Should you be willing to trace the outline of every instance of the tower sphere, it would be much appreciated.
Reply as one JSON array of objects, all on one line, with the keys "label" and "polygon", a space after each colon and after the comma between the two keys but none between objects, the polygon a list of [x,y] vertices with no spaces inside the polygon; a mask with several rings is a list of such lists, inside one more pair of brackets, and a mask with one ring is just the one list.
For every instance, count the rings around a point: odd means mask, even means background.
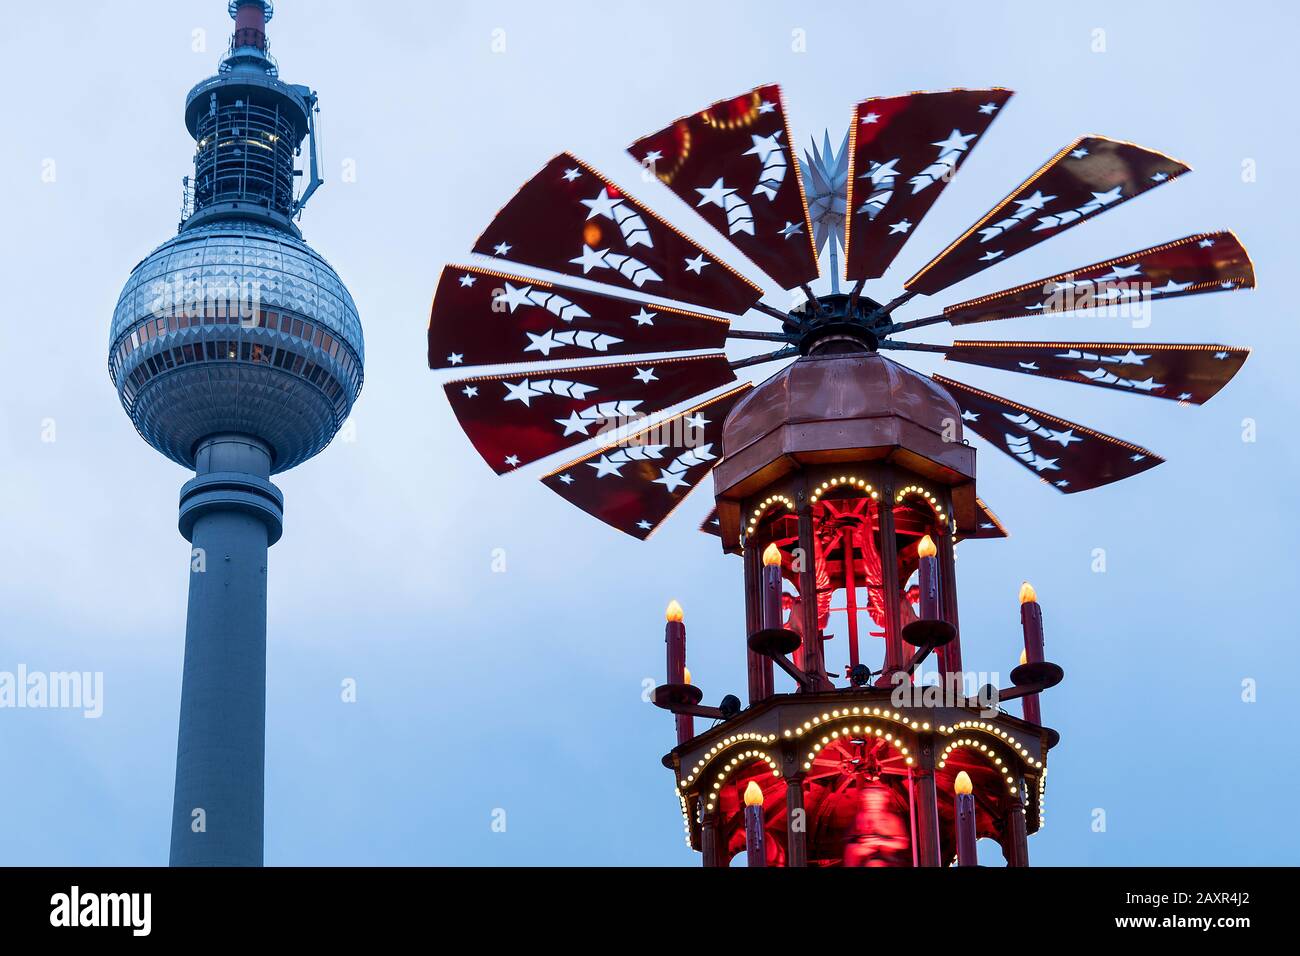
[{"label": "tower sphere", "polygon": [[[237,435],[257,440],[269,451],[271,473],[284,472],[323,451],[347,418],[363,384],[364,341],[355,302],[333,268],[303,240],[295,221],[319,185],[315,130],[317,95],[308,87],[282,81],[264,30],[275,9],[268,0],[229,0],[235,31],[217,74],[193,87],[185,99],[185,123],[196,144],[193,175],[185,180],[185,204],[179,232],[134,268],[117,303],[110,330],[109,372],[120,399],[140,435],[158,451],[187,468],[195,469],[198,447],[217,435]],[[295,196],[304,141],[309,142],[310,182]]]},{"label": "tower sphere", "polygon": [[364,341],[360,320],[350,293],[327,261],[292,233],[251,220],[214,220],[184,231],[155,250],[133,270],[115,308],[110,335],[110,372],[124,407],[142,437],[158,451],[187,468],[195,468],[194,452],[203,438],[222,433],[246,434],[260,439],[272,448],[274,473],[292,468],[323,450],[347,418],[363,384]]}]

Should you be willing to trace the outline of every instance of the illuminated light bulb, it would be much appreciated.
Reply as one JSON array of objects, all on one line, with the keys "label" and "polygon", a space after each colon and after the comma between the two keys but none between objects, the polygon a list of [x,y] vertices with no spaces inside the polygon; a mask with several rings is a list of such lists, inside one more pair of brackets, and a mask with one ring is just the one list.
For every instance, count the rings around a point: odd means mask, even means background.
[{"label": "illuminated light bulb", "polygon": [[747,807],[756,806],[761,806],[764,801],[763,793],[757,782],[751,780],[747,786],[744,793],[744,803]]},{"label": "illuminated light bulb", "polygon": [[674,599],[668,604],[665,615],[667,621],[681,623],[684,619],[684,612],[682,607],[678,601]]},{"label": "illuminated light bulb", "polygon": [[1022,583],[1019,593],[1019,600],[1022,605],[1026,603],[1037,602],[1036,590],[1027,581]]},{"label": "illuminated light bulb", "polygon": [[769,544],[763,553],[762,558],[764,566],[779,566],[782,562],[781,550],[774,544]]},{"label": "illuminated light bulb", "polygon": [[918,545],[918,557],[927,558],[935,557],[937,553],[937,549],[933,541],[929,535],[924,535]]},{"label": "illuminated light bulb", "polygon": [[973,792],[973,787],[971,779],[966,771],[960,771],[957,775],[954,784],[954,791],[959,794],[969,794]]},{"label": "illuminated light bulb", "polygon": [[689,668],[685,667],[683,669],[683,680],[684,684],[689,685],[692,683],[691,673]]},{"label": "illuminated light bulb", "polygon": [[1019,663],[1024,666],[1027,662],[1027,651],[1022,650],[1019,658]]}]

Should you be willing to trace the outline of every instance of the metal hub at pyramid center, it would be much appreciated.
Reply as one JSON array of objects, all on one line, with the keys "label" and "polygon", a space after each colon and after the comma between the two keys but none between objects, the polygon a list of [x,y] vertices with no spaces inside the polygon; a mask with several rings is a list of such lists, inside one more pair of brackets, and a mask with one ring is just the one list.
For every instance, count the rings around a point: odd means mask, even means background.
[{"label": "metal hub at pyramid center", "polygon": [[886,306],[868,297],[842,293],[834,293],[820,297],[792,311],[783,325],[783,330],[797,346],[801,355],[816,355],[863,351],[875,351],[893,326]]}]

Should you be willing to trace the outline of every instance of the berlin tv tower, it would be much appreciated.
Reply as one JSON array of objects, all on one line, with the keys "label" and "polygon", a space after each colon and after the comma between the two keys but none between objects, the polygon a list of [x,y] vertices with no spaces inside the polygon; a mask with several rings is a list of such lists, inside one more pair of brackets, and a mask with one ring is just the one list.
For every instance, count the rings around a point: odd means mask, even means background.
[{"label": "berlin tv tower", "polygon": [[[109,371],[121,401],[141,437],[159,452],[196,473],[180,490],[179,530],[193,545],[170,854],[172,866],[259,866],[263,863],[266,627],[268,550],[282,535],[283,495],[269,479],[322,452],[347,419],[363,385],[364,342],[360,319],[350,294],[331,266],[303,240],[295,221],[321,183],[316,138],[317,95],[308,87],[284,83],[269,52],[265,29],[274,12],[271,0],[229,0],[235,31],[217,74],[195,86],[185,99],[185,123],[196,144],[194,176],[185,180],[185,200],[179,232],[135,267],[117,303],[110,332]],[[307,181],[300,190],[295,184],[305,143]]]}]

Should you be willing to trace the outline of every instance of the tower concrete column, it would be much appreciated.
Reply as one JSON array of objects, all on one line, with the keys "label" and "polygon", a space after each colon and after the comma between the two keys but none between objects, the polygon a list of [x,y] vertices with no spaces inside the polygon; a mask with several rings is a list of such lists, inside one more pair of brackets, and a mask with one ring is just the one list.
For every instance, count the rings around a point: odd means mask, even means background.
[{"label": "tower concrete column", "polygon": [[267,573],[268,549],[282,534],[283,497],[269,479],[273,455],[265,444],[247,436],[223,435],[204,440],[196,454],[196,477],[181,489],[179,530],[192,544],[192,553],[170,854],[171,866],[259,866],[263,864]]}]

